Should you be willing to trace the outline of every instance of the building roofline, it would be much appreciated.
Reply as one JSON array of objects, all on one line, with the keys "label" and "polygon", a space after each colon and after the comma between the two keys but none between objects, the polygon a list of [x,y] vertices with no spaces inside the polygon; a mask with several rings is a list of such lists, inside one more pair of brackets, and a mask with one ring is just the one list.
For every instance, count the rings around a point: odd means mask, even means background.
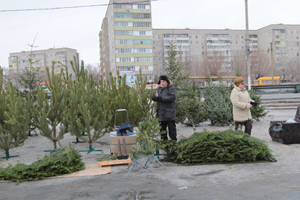
[{"label": "building roofline", "polygon": [[[70,48],[66,47],[63,47],[59,48],[50,48],[48,49],[34,50],[33,49],[32,52],[43,51],[55,50],[66,49],[73,50],[77,52],[77,50],[75,49]],[[20,51],[18,52],[13,52],[9,54],[20,53],[24,53],[29,52],[30,53],[32,51]]]},{"label": "building roofline", "polygon": [[[182,28],[183,29],[179,28],[152,28],[152,30],[188,30],[186,31],[191,30],[195,30],[210,31],[247,31],[244,29],[198,29],[184,28],[186,29]],[[248,30],[251,31],[258,31],[256,30]]]}]

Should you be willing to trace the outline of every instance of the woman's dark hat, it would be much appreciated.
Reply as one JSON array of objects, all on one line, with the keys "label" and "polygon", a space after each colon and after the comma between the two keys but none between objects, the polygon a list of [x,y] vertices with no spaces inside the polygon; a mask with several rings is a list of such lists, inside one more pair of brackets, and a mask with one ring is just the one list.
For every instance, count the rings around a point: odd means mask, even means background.
[{"label": "woman's dark hat", "polygon": [[168,82],[169,85],[169,78],[167,74],[163,74],[161,75],[160,75],[158,84],[160,84],[161,80],[164,80]]}]

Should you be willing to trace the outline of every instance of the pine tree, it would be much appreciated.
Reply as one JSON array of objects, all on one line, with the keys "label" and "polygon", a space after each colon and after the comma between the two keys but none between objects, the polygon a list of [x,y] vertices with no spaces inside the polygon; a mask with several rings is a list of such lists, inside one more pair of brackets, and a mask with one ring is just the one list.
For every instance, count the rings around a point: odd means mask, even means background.
[{"label": "pine tree", "polygon": [[193,126],[194,130],[195,130],[196,125],[200,123],[205,121],[207,118],[207,112],[204,107],[204,104],[201,99],[200,96],[198,87],[193,83],[184,83],[183,86],[184,90],[180,91],[177,97],[176,102],[176,116],[177,114],[176,121],[178,123],[182,123],[189,126]]},{"label": "pine tree", "polygon": [[[22,68],[22,72],[19,76],[18,82],[19,82],[22,88],[25,88],[21,94],[25,97],[28,98],[33,98],[33,101],[28,101],[28,103],[32,102],[33,104],[35,101],[35,97],[37,94],[37,90],[35,89],[37,86],[40,81],[41,83],[40,70],[38,69],[36,69],[32,67],[33,64],[37,62],[32,59],[32,51],[29,59],[28,60],[24,60],[22,61],[27,63],[27,65],[23,70]],[[30,122],[28,126],[28,136],[32,136],[30,132],[36,129],[36,127],[32,125],[33,116],[30,116]],[[34,104],[30,105],[28,106],[34,106]]]},{"label": "pine tree", "polygon": [[211,79],[209,77],[208,85],[205,89],[204,96],[205,100],[204,101],[204,108],[207,110],[208,114],[208,119],[210,119],[212,125],[218,124],[223,125],[230,123],[233,119],[232,108],[232,104],[230,98],[230,92],[222,82],[221,80],[218,85],[212,83]]},{"label": "pine tree", "polygon": [[141,70],[140,70],[136,80],[135,83],[135,89],[132,90],[133,96],[132,94],[133,102],[137,102],[137,105],[135,111],[138,117],[136,122],[135,123],[135,124],[140,124],[138,123],[144,121],[150,117],[151,117],[155,116],[156,104],[154,104],[152,100],[152,95],[154,91],[152,86],[151,90],[147,89],[147,80],[143,79]]},{"label": "pine tree", "polygon": [[[70,105],[67,114],[66,118],[68,119],[70,133],[74,134],[81,139],[87,141],[89,144],[89,149],[87,152],[95,151],[93,147],[92,148],[92,143],[106,134],[105,128],[110,120],[111,120],[112,116],[109,112],[110,105],[107,97],[105,93],[101,92],[101,90],[95,87],[95,82],[91,76],[86,80],[80,77],[76,77],[79,79],[73,84],[69,82],[70,98],[69,103]],[[87,133],[87,138],[82,135],[82,131],[83,132]]]},{"label": "pine tree", "polygon": [[169,77],[169,78],[173,83],[176,89],[179,89],[182,82],[186,82],[186,81],[189,76],[189,74],[184,70],[184,66],[178,61],[176,57],[177,53],[176,49],[175,51],[175,47],[174,43],[170,42],[168,46],[168,49],[167,54],[169,58],[170,59],[166,62],[165,63],[164,68]]},{"label": "pine tree", "polygon": [[262,99],[261,101],[261,97],[260,95],[256,95],[256,94],[252,92],[252,90],[247,91],[249,92],[250,98],[256,102],[257,104],[257,106],[252,106],[251,111],[252,119],[257,121],[258,122],[261,120],[259,119],[265,117],[268,113],[270,111],[266,111],[266,108],[265,107],[261,105]]},{"label": "pine tree", "polygon": [[[53,151],[57,150],[57,141],[63,139],[64,135],[68,130],[68,127],[63,123],[64,117],[66,111],[65,107],[67,98],[64,98],[66,90],[65,86],[63,84],[62,77],[63,71],[59,74],[54,74],[54,63],[53,61],[52,66],[51,77],[48,66],[46,69],[47,73],[48,81],[47,87],[51,92],[51,96],[48,103],[47,96],[41,88],[38,88],[37,101],[37,106],[35,111],[34,122],[35,126],[40,130],[40,134],[48,139],[53,142]],[[57,130],[57,125],[60,125],[59,130]]]},{"label": "pine tree", "polygon": [[6,152],[6,157],[3,157],[7,159],[14,156],[9,156],[9,149],[21,146],[27,138],[27,129],[29,121],[29,117],[28,113],[26,109],[26,99],[20,96],[16,88],[9,82],[6,87],[6,92],[2,88],[2,69],[0,69],[0,89],[1,87],[0,96],[0,120],[1,124],[0,129],[0,148]]}]

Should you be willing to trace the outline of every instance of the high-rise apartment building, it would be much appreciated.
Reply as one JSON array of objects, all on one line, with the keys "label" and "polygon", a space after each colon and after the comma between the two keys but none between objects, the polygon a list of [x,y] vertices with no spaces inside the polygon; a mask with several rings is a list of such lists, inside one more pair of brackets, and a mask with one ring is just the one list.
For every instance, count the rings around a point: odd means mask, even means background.
[{"label": "high-rise apartment building", "polygon": [[107,80],[110,71],[116,77],[118,69],[121,76],[127,73],[127,83],[134,83],[135,77],[141,69],[143,77],[147,78],[150,83],[153,78],[152,34],[151,9],[150,1],[140,0],[110,0],[105,17],[103,20],[101,30],[99,34],[100,46],[100,61],[101,70]]},{"label": "high-rise apartment building", "polygon": [[173,44],[177,53],[177,57],[190,71],[192,75],[205,75],[205,73],[199,69],[204,66],[210,70],[218,65],[218,72],[227,75],[234,75],[237,71],[247,73],[246,53],[247,49],[250,50],[250,57],[252,78],[254,79],[258,76],[271,75],[272,63],[275,76],[278,75],[285,79],[293,79],[293,70],[300,73],[299,50],[300,25],[289,25],[279,24],[271,25],[255,30],[249,30],[249,48],[246,47],[246,30],[218,29],[153,29],[151,22],[151,7],[150,2],[141,0],[138,4],[136,0],[110,0],[106,15],[103,20],[101,30],[99,35],[100,45],[100,64],[102,72],[108,78],[109,71],[115,76],[119,69],[120,75],[127,74],[128,80],[136,75],[141,68],[143,76],[147,77],[150,82],[156,82],[160,74],[164,72],[164,65],[169,59],[167,54],[170,42]]},{"label": "high-rise apartment building", "polygon": [[[21,73],[24,68],[26,67],[30,67],[33,69],[39,69],[41,73],[46,71],[45,70],[47,66],[51,69],[52,63],[53,60],[55,62],[55,66],[54,72],[58,75],[61,71],[62,68],[64,74],[66,70],[65,67],[67,67],[68,72],[73,72],[70,62],[71,61],[72,61],[74,56],[77,56],[77,50],[69,48],[51,48],[49,49],[44,50],[26,51],[18,52],[9,54],[9,71],[10,75],[14,74]],[[31,58],[31,63],[30,65],[29,58]]]}]

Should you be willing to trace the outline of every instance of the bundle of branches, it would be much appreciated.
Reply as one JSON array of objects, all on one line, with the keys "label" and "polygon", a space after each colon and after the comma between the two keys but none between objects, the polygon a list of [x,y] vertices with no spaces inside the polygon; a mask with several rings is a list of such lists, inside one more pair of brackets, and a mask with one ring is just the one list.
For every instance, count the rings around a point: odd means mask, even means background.
[{"label": "bundle of branches", "polygon": [[204,131],[200,133],[195,133],[191,136],[187,138],[182,139],[177,143],[173,141],[168,141],[164,143],[164,147],[168,153],[167,159],[166,157],[165,160],[174,162],[179,163],[195,163],[218,162],[243,162],[250,161],[265,160],[275,162],[276,160],[272,154],[265,141],[252,137],[246,134],[241,131],[235,131],[231,129],[224,131],[220,132],[214,131],[215,132]]},{"label": "bundle of branches", "polygon": [[41,179],[47,177],[57,176],[81,170],[85,168],[84,164],[81,160],[81,156],[78,151],[70,145],[68,147],[60,149],[56,151],[49,155],[46,155],[41,159],[29,165],[24,165],[26,164],[19,163],[14,166],[10,166],[6,168],[0,168],[0,180],[9,180],[17,182],[30,181],[28,180]]}]

